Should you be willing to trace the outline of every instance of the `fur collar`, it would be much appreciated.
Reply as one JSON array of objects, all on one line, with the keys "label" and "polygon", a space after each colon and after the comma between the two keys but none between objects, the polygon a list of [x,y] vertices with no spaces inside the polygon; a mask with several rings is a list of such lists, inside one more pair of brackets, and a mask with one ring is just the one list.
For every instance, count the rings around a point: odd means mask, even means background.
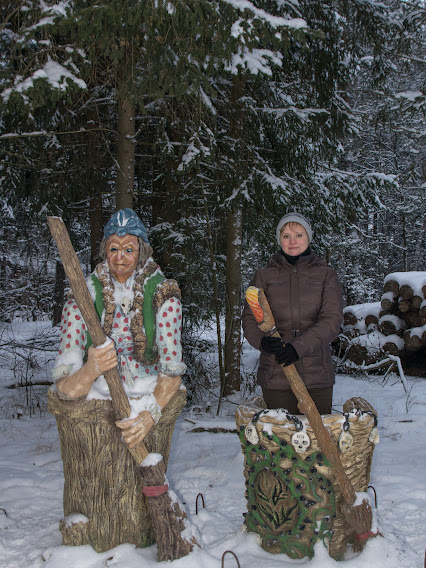
[{"label": "fur collar", "polygon": [[[134,342],[134,355],[137,361],[142,361],[147,345],[147,339],[144,331],[143,314],[144,288],[147,279],[160,269],[158,265],[149,257],[143,267],[136,272],[134,281],[133,290],[134,296],[132,305],[129,313],[131,330]],[[114,284],[106,260],[96,266],[95,274],[101,283],[102,289],[104,308],[103,328],[107,336],[111,334],[116,306],[114,296]]]}]

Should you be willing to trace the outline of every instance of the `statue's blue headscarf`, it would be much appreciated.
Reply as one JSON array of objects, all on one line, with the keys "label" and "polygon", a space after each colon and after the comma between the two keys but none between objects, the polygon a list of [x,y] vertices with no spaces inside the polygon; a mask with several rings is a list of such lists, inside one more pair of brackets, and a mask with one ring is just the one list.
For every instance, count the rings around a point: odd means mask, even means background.
[{"label": "statue's blue headscarf", "polygon": [[149,244],[146,229],[143,223],[136,213],[131,208],[125,208],[116,212],[106,224],[104,230],[104,238],[108,239],[111,235],[116,234],[120,237],[128,234],[143,238],[142,239],[145,243]]}]

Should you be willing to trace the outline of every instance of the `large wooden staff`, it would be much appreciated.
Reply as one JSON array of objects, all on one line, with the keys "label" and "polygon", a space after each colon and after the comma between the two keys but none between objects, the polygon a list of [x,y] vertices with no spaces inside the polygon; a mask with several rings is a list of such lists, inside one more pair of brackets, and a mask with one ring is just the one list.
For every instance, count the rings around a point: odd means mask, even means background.
[{"label": "large wooden staff", "polygon": [[[144,485],[144,493],[147,498],[149,508],[158,551],[158,561],[174,560],[187,555],[191,552],[193,544],[180,535],[185,528],[183,520],[186,516],[176,502],[172,502],[168,492],[168,487],[165,483],[165,465],[163,460],[142,465],[149,453],[144,443],[142,442],[129,449],[139,468]],[[85,322],[92,339],[94,347],[104,344],[107,338],[101,325],[77,257],[62,219],[58,217],[48,217],[48,225],[52,235],[56,242],[63,265],[74,295],[75,300]],[[104,373],[110,392],[113,406],[117,419],[121,420],[129,417],[131,412],[130,404],[124,390],[122,382],[117,367]]]},{"label": "large wooden staff", "polygon": [[[303,414],[305,414],[323,452],[332,466],[344,499],[343,513],[346,520],[356,533],[359,541],[359,548],[362,548],[366,540],[376,534],[371,532],[372,518],[372,510],[368,502],[364,499],[361,504],[355,504],[357,496],[342,465],[337,448],[324,425],[320,414],[305,385],[301,379],[294,365],[287,366],[281,365],[284,373],[290,384],[291,389],[298,400],[298,407]],[[274,337],[281,337],[275,326],[275,320],[263,290],[252,286],[246,290],[246,299],[258,324],[259,329]]]}]

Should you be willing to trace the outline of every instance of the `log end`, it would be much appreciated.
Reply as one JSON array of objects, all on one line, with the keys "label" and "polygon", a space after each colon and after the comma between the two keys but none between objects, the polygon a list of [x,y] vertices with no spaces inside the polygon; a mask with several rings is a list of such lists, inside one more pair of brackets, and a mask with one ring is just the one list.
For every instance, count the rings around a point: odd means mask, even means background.
[{"label": "log end", "polygon": [[370,505],[367,500],[363,500],[360,505],[353,505],[351,506],[346,504],[342,506],[342,511],[346,522],[353,530],[355,534],[355,541],[352,548],[356,551],[361,551],[364,547],[367,540],[372,537],[377,536],[377,534],[372,533],[371,529],[372,527],[372,510]]}]

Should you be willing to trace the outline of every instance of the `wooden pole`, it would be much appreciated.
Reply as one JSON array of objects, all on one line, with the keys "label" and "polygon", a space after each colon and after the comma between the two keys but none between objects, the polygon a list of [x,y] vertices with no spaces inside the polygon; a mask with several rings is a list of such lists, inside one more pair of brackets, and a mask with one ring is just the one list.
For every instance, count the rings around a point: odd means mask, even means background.
[{"label": "wooden pole", "polygon": [[[298,373],[294,365],[286,366],[282,365],[283,370],[298,401],[298,407],[306,416],[323,452],[333,468],[334,473],[341,490],[345,503],[343,512],[346,520],[359,537],[360,549],[369,537],[377,535],[371,533],[372,513],[369,503],[364,499],[360,505],[355,505],[357,496],[343,467],[336,447],[329,433],[326,429],[316,406]],[[275,326],[275,321],[267,299],[262,289],[257,289],[258,303],[263,313],[263,321],[259,322],[258,315],[251,299],[246,293],[247,300],[257,320],[260,329],[274,337],[281,337]]]},{"label": "wooden pole", "polygon": [[[184,526],[185,515],[177,504],[172,502],[165,483],[165,465],[162,459],[153,465],[151,464],[145,468],[142,464],[149,454],[146,445],[142,442],[129,450],[136,463],[147,487],[151,478],[157,485],[150,491],[144,491],[148,501],[158,552],[158,561],[174,560],[187,555],[192,549],[193,544],[181,536]],[[79,262],[62,219],[58,217],[48,217],[47,222],[52,235],[56,242],[63,265],[74,295],[75,300],[90,334],[95,347],[102,345],[107,339],[98,317]],[[117,367],[104,373],[110,392],[113,406],[117,419],[121,420],[130,416],[131,408],[127,397]],[[160,509],[156,502],[162,496]],[[148,470],[144,476],[144,469]],[[161,488],[165,488],[161,494]]]}]

